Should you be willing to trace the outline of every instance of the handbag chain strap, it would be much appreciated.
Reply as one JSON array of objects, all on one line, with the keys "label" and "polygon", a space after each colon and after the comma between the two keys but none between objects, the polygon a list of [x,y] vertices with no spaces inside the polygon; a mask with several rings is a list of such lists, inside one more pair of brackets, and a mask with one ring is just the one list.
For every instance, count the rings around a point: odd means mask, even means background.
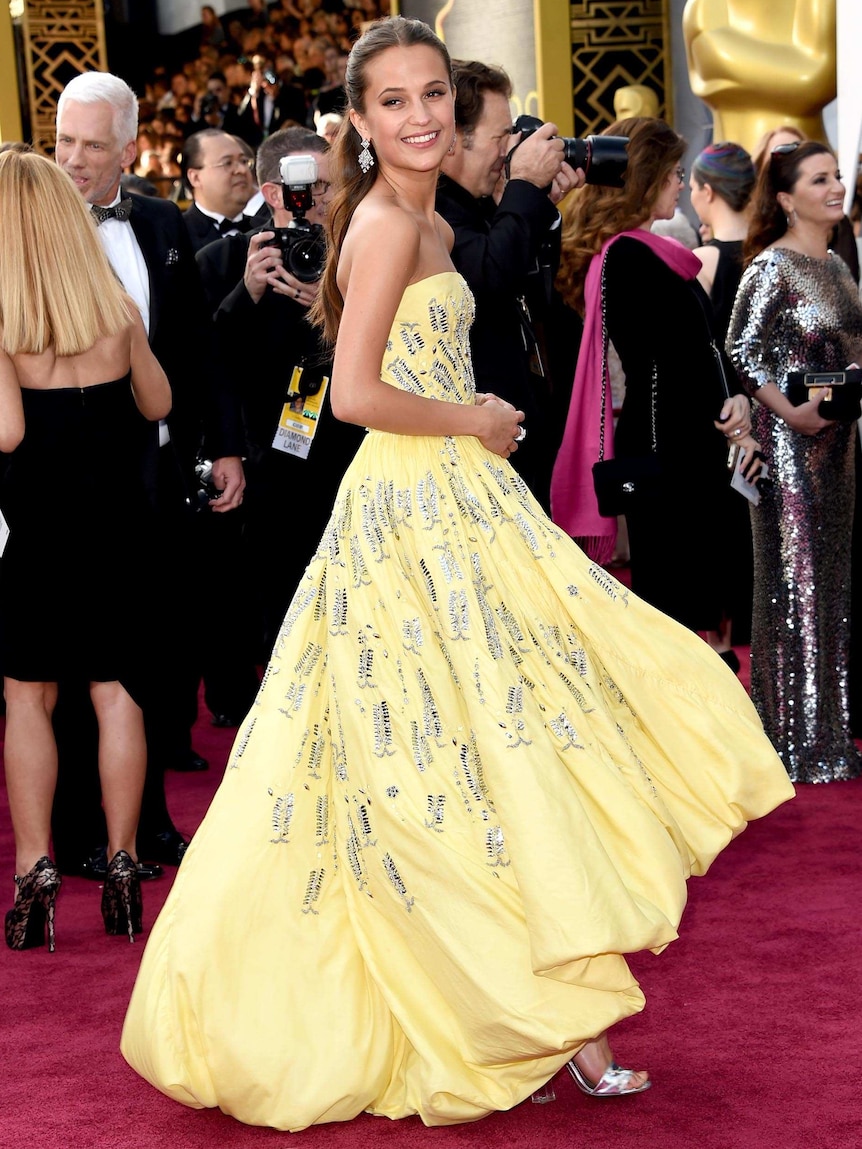
[{"label": "handbag chain strap", "polygon": [[[602,383],[599,462],[604,461],[605,439],[605,420],[608,374],[608,347],[606,285],[606,257],[601,268],[600,295],[602,323],[602,348],[601,363]],[[651,453],[657,453],[656,411],[657,403],[657,380],[658,374],[656,361],[653,357],[651,372],[650,395],[650,417]]]},{"label": "handbag chain strap", "polygon": [[699,292],[696,279],[692,289],[700,306],[706,327],[707,336],[712,356],[717,368],[718,376],[725,399],[730,399],[732,395],[724,364],[723,357],[715,338],[709,316],[700,291]]}]

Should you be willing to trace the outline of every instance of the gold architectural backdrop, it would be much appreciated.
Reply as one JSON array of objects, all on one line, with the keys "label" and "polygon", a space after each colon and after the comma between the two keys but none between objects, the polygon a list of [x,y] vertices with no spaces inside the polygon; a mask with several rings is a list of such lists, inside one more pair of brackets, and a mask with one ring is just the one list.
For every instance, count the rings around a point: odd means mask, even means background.
[{"label": "gold architectural backdrop", "polygon": [[83,0],[79,2],[62,4],[54,0],[26,0],[23,18],[24,53],[26,74],[26,96],[31,118],[32,141],[37,150],[45,153],[53,151],[56,105],[60,92],[74,75],[87,70],[107,70],[107,61],[102,3],[98,0]]},{"label": "gold architectural backdrop", "polygon": [[642,84],[652,89],[659,98],[659,115],[670,121],[672,114],[670,39],[668,12],[670,0],[578,0],[570,5],[572,57],[572,93],[575,134],[581,136],[602,131],[614,120],[613,94],[620,86]]}]

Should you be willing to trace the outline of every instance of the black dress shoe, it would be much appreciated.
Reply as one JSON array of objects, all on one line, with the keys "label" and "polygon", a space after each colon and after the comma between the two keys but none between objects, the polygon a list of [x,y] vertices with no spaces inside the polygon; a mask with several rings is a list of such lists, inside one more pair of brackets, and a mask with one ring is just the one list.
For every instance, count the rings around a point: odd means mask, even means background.
[{"label": "black dress shoe", "polygon": [[237,728],[241,723],[242,719],[227,713],[218,713],[213,716],[211,723],[212,727],[223,728]]},{"label": "black dress shoe", "polygon": [[[107,848],[103,846],[95,850],[79,867],[80,876],[95,881],[103,882],[107,875]],[[152,880],[162,877],[164,871],[160,865],[153,863],[139,861],[137,865],[138,875],[141,881]]]},{"label": "black dress shoe", "polygon": [[195,772],[204,771],[209,768],[209,764],[208,760],[199,755],[191,749],[186,755],[176,760],[169,764],[168,768],[178,772]]},{"label": "black dress shoe", "polygon": [[179,865],[189,844],[175,828],[154,835],[150,835],[139,841],[138,850],[141,857],[146,858],[148,862],[156,862],[173,866]]}]

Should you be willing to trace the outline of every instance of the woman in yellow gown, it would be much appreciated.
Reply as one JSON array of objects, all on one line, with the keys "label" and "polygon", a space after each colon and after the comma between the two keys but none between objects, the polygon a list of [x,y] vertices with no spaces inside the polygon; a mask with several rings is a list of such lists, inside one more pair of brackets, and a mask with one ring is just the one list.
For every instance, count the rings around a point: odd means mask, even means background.
[{"label": "woman in yellow gown", "polygon": [[335,147],[344,185],[330,212],[332,251],[321,289],[320,314],[338,336],[332,382],[335,414],[371,429],[343,480],[328,527],[291,604],[256,702],[238,735],[222,784],[186,856],[147,947],[122,1036],[123,1055],[152,1084],[188,1106],[217,1106],[245,1122],[294,1130],[366,1111],[395,1118],[417,1112],[428,1125],[466,1121],[520,1102],[570,1060],[579,1076],[609,1094],[641,1091],[647,1075],[609,1066],[608,1027],[644,1005],[623,953],[661,948],[676,937],[688,875],[702,873],[732,837],[794,792],[740,684],[704,642],[630,594],[553,525],[505,460],[519,442],[521,412],[474,391],[468,342],[473,300],[450,261],[451,230],[433,211],[437,171],[455,130],[447,51],[423,23],[396,18],[375,24],[352,50],[347,78],[351,112]]}]

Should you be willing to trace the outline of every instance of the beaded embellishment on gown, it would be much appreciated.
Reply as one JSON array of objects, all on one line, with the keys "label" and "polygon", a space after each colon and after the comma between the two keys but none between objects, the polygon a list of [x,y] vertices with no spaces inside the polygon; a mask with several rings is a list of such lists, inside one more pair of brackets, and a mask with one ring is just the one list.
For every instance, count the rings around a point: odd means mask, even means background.
[{"label": "beaded embellishment on gown", "polygon": [[[642,1007],[643,998],[622,954],[672,942],[685,900],[685,878],[702,871],[733,836],[793,793],[741,685],[704,642],[631,595],[552,525],[511,467],[472,438],[405,436],[372,431],[346,472],[328,527],[293,599],[255,704],[239,733],[220,789],[188,852],[146,950],[124,1029],[122,1052],[137,1071],[170,1096],[191,1106],[217,1106],[246,1122],[293,1130],[369,1112],[395,1118],[417,1112],[428,1125],[470,1120],[521,1101],[552,1076],[584,1041]],[[458,404],[474,401],[468,339],[473,302],[460,276],[448,271],[407,287],[392,328],[380,374],[390,385]]]},{"label": "beaded embellishment on gown", "polygon": [[[851,736],[849,716],[850,553],[855,487],[855,423],[834,423],[812,436],[794,430],[756,401],[752,411],[753,435],[761,443],[775,483],[751,514],[755,557],[751,661],[751,693],[766,730],[794,782],[819,782],[850,779],[862,773],[862,763]],[[862,314],[857,287],[841,258],[814,259],[787,249],[774,247],[758,255],[743,277],[727,341],[735,366],[756,399],[758,387],[772,381],[783,391],[790,372],[843,370],[862,350]]]}]

